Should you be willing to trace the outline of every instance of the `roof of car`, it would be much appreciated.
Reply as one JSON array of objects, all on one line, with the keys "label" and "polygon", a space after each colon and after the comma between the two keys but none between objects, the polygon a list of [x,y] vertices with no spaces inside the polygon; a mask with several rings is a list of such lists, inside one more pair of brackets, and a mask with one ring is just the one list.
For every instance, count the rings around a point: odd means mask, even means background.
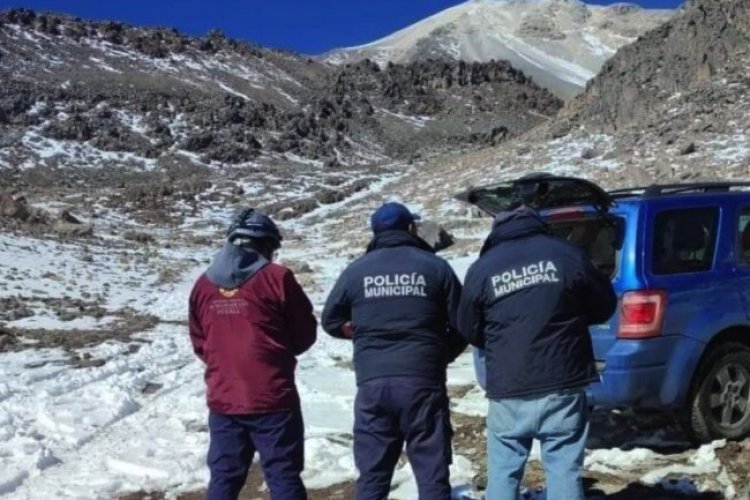
[{"label": "roof of car", "polygon": [[634,187],[612,190],[607,193],[612,197],[617,200],[624,198],[651,198],[665,196],[706,194],[716,194],[734,192],[745,192],[750,195],[750,181],[717,181],[715,182],[679,183],[673,184],[655,184],[648,186]]}]

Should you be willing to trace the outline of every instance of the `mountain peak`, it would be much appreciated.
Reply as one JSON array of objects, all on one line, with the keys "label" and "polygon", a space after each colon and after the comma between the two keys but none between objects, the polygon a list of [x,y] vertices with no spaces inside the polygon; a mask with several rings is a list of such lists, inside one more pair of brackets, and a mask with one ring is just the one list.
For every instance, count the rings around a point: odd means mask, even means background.
[{"label": "mountain peak", "polygon": [[622,46],[634,40],[644,32],[661,24],[672,16],[672,11],[642,9],[631,4],[618,4],[606,7],[587,4],[579,0],[471,0],[447,9],[381,39],[365,45],[336,50],[322,56],[328,63],[341,64],[368,58],[382,65],[391,62],[401,63],[429,59],[479,61],[504,59],[534,79],[537,83],[563,98],[569,98],[583,91],[588,80],[594,77],[605,61]]}]

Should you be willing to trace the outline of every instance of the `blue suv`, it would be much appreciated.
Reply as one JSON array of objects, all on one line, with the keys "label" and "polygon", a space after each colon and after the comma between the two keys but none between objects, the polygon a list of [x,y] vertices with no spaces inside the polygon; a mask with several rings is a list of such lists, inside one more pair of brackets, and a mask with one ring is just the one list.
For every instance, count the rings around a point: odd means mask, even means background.
[{"label": "blue suv", "polygon": [[[471,189],[457,196],[491,215],[522,203],[536,208],[547,221],[552,232],[587,249],[598,269],[610,275],[620,301],[617,313],[606,323],[589,330],[601,380],[589,388],[590,404],[602,408],[627,407],[678,411],[693,439],[703,441],[721,438],[737,439],[750,434],[750,191],[743,191],[750,183],[724,182],[663,185],[608,191],[584,179],[537,174],[512,181]],[[478,377],[483,384],[484,359],[480,351],[476,356]]]}]

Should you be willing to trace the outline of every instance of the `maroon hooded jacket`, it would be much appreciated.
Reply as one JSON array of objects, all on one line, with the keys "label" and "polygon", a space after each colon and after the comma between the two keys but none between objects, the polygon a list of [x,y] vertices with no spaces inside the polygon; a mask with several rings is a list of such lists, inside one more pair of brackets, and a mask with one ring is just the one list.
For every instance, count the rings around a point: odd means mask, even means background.
[{"label": "maroon hooded jacket", "polygon": [[[238,248],[224,247],[211,268],[197,280],[191,293],[189,307],[189,329],[194,352],[206,365],[205,377],[208,407],[213,412],[223,414],[254,414],[298,409],[301,405],[294,378],[296,356],[308,350],[316,340],[317,322],[312,311],[312,305],[290,270],[277,264],[269,263],[257,254]],[[240,284],[232,289],[219,285]]]}]

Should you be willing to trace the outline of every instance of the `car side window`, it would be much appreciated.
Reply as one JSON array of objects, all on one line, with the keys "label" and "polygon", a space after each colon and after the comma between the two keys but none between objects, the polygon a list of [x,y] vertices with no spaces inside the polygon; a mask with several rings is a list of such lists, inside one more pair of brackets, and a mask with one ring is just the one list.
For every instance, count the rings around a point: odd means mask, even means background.
[{"label": "car side window", "polygon": [[738,221],[738,238],[737,259],[738,263],[745,265],[750,265],[750,207],[743,207],[740,213]]},{"label": "car side window", "polygon": [[666,210],[657,213],[655,218],[652,254],[652,271],[654,275],[667,275],[708,271],[712,268],[716,244],[719,215],[718,207]]}]

